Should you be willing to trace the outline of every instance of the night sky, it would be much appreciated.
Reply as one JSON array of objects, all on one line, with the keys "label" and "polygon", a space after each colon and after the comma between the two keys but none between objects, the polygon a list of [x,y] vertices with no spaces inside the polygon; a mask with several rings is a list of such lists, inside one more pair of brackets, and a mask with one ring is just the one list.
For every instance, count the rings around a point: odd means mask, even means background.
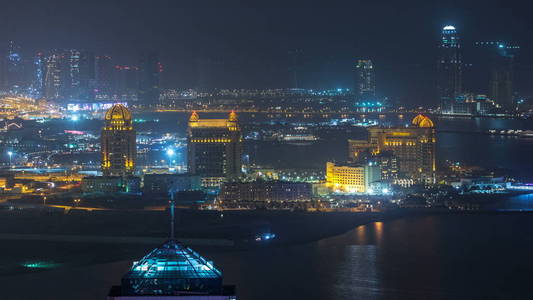
[{"label": "night sky", "polygon": [[422,103],[431,98],[433,80],[430,74],[435,70],[437,46],[440,28],[448,23],[456,25],[464,43],[480,40],[505,40],[514,42],[522,47],[517,66],[517,90],[526,96],[532,95],[531,81],[533,77],[532,38],[533,34],[532,5],[525,1],[317,1],[162,1],[158,0],[100,1],[77,0],[63,1],[19,1],[2,1],[0,8],[0,36],[4,43],[11,38],[21,45],[23,55],[58,48],[78,48],[111,55],[117,64],[136,65],[141,51],[157,50],[165,67],[162,83],[164,87],[195,87],[199,67],[207,62],[212,71],[211,84],[215,87],[247,88],[252,87],[290,87],[291,82],[288,69],[297,65],[299,86],[309,88],[351,88],[354,59],[371,57],[377,69],[377,86],[380,94],[408,102]]}]

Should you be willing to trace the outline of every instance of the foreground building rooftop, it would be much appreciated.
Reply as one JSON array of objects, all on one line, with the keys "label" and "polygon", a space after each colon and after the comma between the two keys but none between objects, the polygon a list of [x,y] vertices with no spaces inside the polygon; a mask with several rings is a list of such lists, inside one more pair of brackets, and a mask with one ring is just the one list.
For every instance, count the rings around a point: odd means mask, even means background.
[{"label": "foreground building rooftop", "polygon": [[224,286],[222,280],[222,273],[210,262],[191,249],[172,239],[153,250],[139,261],[134,262],[131,268],[122,279],[121,286],[114,286],[109,293],[108,300],[145,299],[156,299],[223,300],[235,300],[235,286]]}]

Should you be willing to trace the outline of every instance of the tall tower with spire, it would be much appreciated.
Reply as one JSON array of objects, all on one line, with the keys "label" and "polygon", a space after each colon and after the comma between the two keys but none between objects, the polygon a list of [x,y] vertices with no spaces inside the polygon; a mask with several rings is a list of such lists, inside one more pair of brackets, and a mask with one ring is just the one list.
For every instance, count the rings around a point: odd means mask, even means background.
[{"label": "tall tower with spire", "polygon": [[455,27],[451,25],[448,25],[442,28],[441,39],[439,45],[439,55],[437,67],[438,74],[437,83],[438,96],[442,109],[452,104],[462,92],[462,65],[463,67],[460,39]]}]

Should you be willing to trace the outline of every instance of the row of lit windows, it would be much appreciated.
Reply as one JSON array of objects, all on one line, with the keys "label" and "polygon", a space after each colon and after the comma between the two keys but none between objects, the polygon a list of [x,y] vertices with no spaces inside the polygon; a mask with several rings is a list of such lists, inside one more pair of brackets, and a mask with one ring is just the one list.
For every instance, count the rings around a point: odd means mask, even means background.
[{"label": "row of lit windows", "polygon": [[230,143],[231,141],[231,139],[217,138],[195,138],[190,140],[192,141],[190,142],[197,143]]},{"label": "row of lit windows", "polygon": [[115,130],[126,131],[133,130],[133,127],[131,126],[126,126],[118,125],[116,126],[110,126],[104,127],[104,130],[108,131]]},{"label": "row of lit windows", "polygon": [[393,141],[387,141],[383,143],[385,144],[383,145],[388,146],[415,146],[416,144],[416,142],[411,142]]}]

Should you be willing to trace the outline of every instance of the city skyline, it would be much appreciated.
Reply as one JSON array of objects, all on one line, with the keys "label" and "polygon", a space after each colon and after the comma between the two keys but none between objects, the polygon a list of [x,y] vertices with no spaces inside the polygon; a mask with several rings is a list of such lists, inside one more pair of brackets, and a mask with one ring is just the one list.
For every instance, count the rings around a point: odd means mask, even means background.
[{"label": "city skyline", "polygon": [[[298,86],[305,88],[351,88],[353,64],[356,59],[371,59],[376,67],[378,85],[383,94],[407,104],[436,102],[434,89],[427,87],[435,84],[426,75],[435,69],[440,28],[450,24],[457,28],[465,46],[472,45],[477,41],[503,40],[520,45],[526,54],[531,47],[527,34],[528,26],[520,12],[509,13],[498,9],[498,3],[490,2],[480,8],[473,4],[427,4],[398,15],[393,10],[399,4],[393,4],[380,10],[372,4],[330,5],[312,5],[305,8],[306,14],[298,13],[297,5],[259,7],[262,13],[250,8],[228,4],[224,7],[184,3],[180,6],[161,0],[152,9],[138,4],[137,9],[129,8],[119,3],[109,4],[101,11],[83,4],[79,9],[88,9],[97,21],[79,15],[81,25],[66,14],[72,13],[73,5],[65,5],[59,9],[45,9],[49,14],[56,13],[58,17],[48,21],[48,30],[68,33],[68,41],[59,34],[44,40],[38,33],[41,29],[27,26],[50,15],[37,10],[41,5],[35,4],[35,9],[20,17],[29,23],[14,23],[13,18],[23,12],[14,3],[4,11],[3,19],[6,26],[0,29],[8,39],[15,40],[24,51],[36,52],[48,49],[81,49],[101,55],[111,55],[115,65],[138,66],[140,53],[155,50],[159,51],[165,70],[161,77],[161,86],[167,88],[195,88],[202,82],[211,88],[256,88],[293,87],[294,79],[289,69],[293,70],[294,52],[298,54]],[[517,89],[527,96],[531,94],[527,80],[532,59],[524,54],[519,59],[520,68],[517,72]],[[488,17],[482,20],[465,18],[476,7]],[[169,9],[157,18],[149,12],[162,7]],[[355,13],[361,10],[369,11],[368,16],[348,17],[349,12]],[[219,23],[225,14],[234,17],[220,26],[209,26]],[[294,17],[301,22],[290,23],[290,17]],[[364,22],[370,22],[376,26],[366,27]],[[383,13],[386,19],[378,17],[377,12]],[[409,17],[417,14],[416,22]],[[118,17],[122,17],[120,25],[116,23]],[[110,36],[120,31],[116,37]]]},{"label": "city skyline", "polygon": [[533,245],[533,53],[531,4],[514,0],[426,1],[346,1],[138,0],[20,0],[0,5],[0,255],[0,274],[5,286],[0,293],[0,300],[184,299],[240,300],[467,299],[523,299],[533,294],[529,278]]},{"label": "city skyline", "polygon": [[[9,41],[0,76],[4,91],[26,95],[38,99],[42,97],[49,100],[88,100],[112,98],[131,101],[150,106],[157,105],[160,93],[169,89],[162,86],[161,79],[166,72],[158,51],[147,51],[139,54],[136,64],[118,65],[111,56],[96,54],[87,50],[72,49],[54,50],[47,53],[40,51],[28,58],[23,56],[20,46],[13,41]],[[427,102],[414,104],[431,106],[437,103],[443,111],[454,111],[452,102],[477,95],[486,95],[497,104],[509,110],[513,110],[516,100],[528,98],[517,91],[515,82],[523,78],[515,76],[522,66],[516,62],[522,47],[504,40],[490,41],[477,41],[471,45],[464,45],[460,34],[455,26],[448,24],[443,27],[434,70],[429,71],[435,76],[425,76],[431,80],[435,80],[436,84],[429,84],[432,95]],[[380,89],[376,90],[376,71],[379,75],[380,68],[375,68],[372,59],[355,59],[350,86],[343,89],[353,94],[357,102],[355,106],[364,109],[366,99],[378,103],[380,108],[389,96],[398,105],[410,105],[414,103],[401,103],[402,95],[385,95]],[[218,71],[211,63],[199,62],[196,83],[191,88],[203,91],[228,88],[227,86],[214,88],[212,78]],[[298,61],[298,53],[293,53],[294,61],[288,64],[287,73],[293,83],[292,88],[299,87],[297,81],[302,66],[293,65]],[[378,74],[378,80],[385,88],[390,83],[380,79]]]}]

